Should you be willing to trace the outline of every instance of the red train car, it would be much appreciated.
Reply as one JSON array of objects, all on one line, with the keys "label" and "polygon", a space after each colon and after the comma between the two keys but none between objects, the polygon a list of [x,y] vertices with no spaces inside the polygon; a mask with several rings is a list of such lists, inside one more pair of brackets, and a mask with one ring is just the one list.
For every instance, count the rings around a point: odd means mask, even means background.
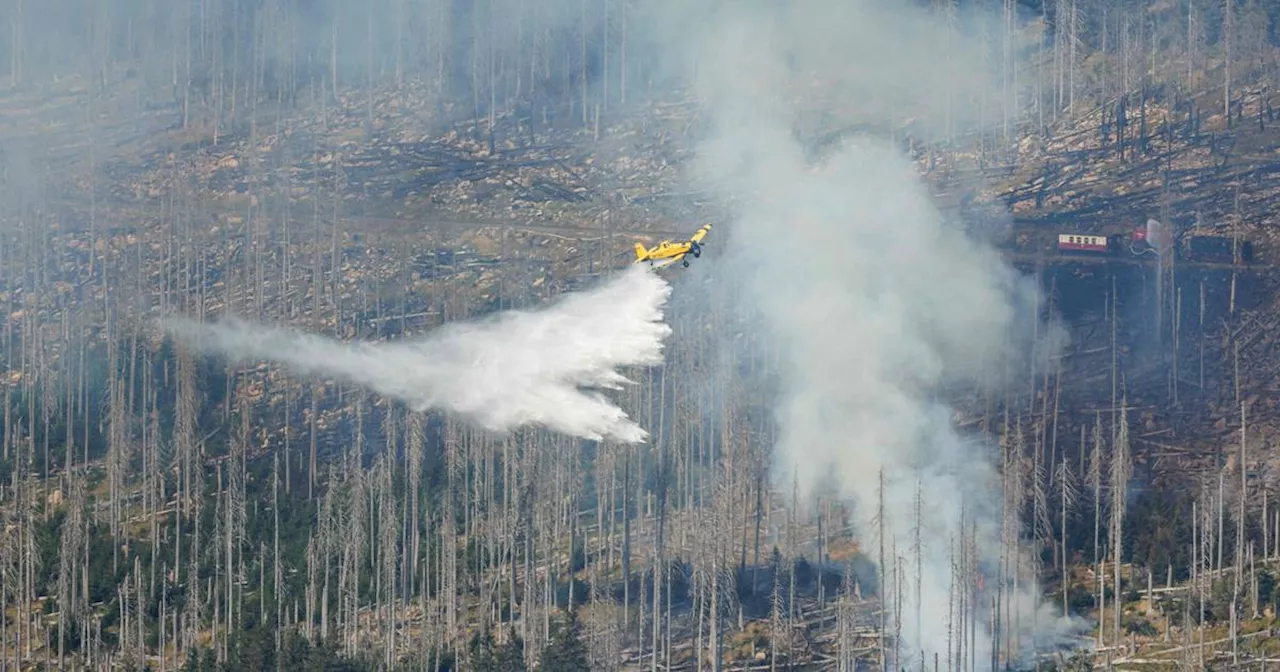
[{"label": "red train car", "polygon": [[1114,250],[1112,239],[1121,237],[1084,234],[1073,234],[1063,233],[1058,235],[1058,250],[1065,252],[1083,252],[1101,254],[1107,254]]}]

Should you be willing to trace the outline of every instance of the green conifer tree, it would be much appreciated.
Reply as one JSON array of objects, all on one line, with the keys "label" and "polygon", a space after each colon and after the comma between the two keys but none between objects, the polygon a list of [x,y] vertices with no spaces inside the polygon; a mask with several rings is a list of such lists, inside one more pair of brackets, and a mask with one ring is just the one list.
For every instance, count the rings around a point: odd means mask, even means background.
[{"label": "green conifer tree", "polygon": [[589,672],[590,668],[586,647],[582,640],[580,623],[575,612],[570,612],[566,617],[558,620],[549,642],[542,652],[539,672]]}]

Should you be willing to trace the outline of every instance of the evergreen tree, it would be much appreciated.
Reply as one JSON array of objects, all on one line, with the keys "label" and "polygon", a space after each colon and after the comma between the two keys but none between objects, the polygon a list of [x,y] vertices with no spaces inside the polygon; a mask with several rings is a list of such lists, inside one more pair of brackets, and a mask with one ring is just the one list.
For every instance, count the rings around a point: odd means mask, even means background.
[{"label": "evergreen tree", "polygon": [[514,628],[510,628],[505,644],[497,650],[494,660],[493,672],[527,672],[527,666],[524,656],[524,642],[516,633]]},{"label": "evergreen tree", "polygon": [[542,652],[539,672],[589,672],[590,668],[586,647],[581,638],[581,628],[576,612],[571,612],[563,619],[558,621],[550,640]]},{"label": "evergreen tree", "polygon": [[527,672],[523,651],[523,641],[512,628],[509,632],[505,643],[500,646],[496,645],[492,634],[487,630],[474,636],[469,645],[475,672]]},{"label": "evergreen tree", "polygon": [[478,672],[489,672],[494,669],[496,659],[495,642],[491,632],[486,626],[483,630],[474,634],[468,643],[468,653],[470,654],[471,668]]}]

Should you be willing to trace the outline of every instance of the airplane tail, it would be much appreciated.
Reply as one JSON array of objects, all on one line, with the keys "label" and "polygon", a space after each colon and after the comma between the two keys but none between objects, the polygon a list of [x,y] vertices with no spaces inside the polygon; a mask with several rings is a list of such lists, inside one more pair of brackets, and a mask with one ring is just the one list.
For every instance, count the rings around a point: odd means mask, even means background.
[{"label": "airplane tail", "polygon": [[641,243],[635,243],[636,262],[644,259],[647,253],[646,249]]}]

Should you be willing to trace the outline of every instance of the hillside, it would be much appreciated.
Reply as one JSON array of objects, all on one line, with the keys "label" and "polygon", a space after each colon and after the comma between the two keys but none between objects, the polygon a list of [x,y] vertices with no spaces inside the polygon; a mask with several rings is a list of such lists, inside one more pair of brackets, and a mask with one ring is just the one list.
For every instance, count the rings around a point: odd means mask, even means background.
[{"label": "hillside", "polygon": [[[905,474],[888,504],[919,543],[879,537],[868,513],[835,492],[780,481],[779,346],[749,311],[720,241],[673,283],[664,366],[625,372],[638,383],[614,395],[654,440],[638,445],[582,440],[530,425],[504,436],[325,377],[301,377],[272,362],[235,365],[188,349],[154,328],[153,318],[179,312],[205,321],[231,314],[353,341],[416,338],[440,326],[593,288],[628,267],[633,244],[686,235],[704,220],[717,222],[713,235],[735,236],[733,204],[697,178],[699,150],[716,127],[699,89],[668,84],[662,60],[643,51],[644,3],[612,2],[550,18],[517,3],[482,3],[527,32],[474,31],[445,4],[380,1],[363,13],[282,3],[176,3],[174,13],[113,1],[83,14],[101,40],[78,45],[77,28],[21,19],[1,51],[10,78],[0,100],[0,301],[4,302],[5,407],[0,485],[0,669],[268,669],[871,669],[932,664],[953,669],[1095,666],[1224,669],[1269,663],[1274,655],[1280,520],[1275,502],[1280,313],[1273,203],[1280,132],[1271,86],[1277,49],[1267,3],[1122,3],[1113,10],[1082,0],[1004,9],[1013,30],[980,43],[991,55],[997,86],[981,90],[981,123],[936,137],[934,100],[913,111],[861,97],[863,70],[794,58],[817,74],[792,78],[793,137],[815,158],[862,130],[890,137],[911,156],[943,215],[994,244],[1049,297],[1029,331],[1060,325],[1067,337],[1051,362],[999,362],[1001,385],[941,389],[952,423],[1001,474],[993,518],[1003,546],[987,549],[967,511],[951,539],[925,528],[920,513],[954,500]],[[1058,232],[1126,233],[1149,220],[1251,240],[1256,260],[1238,268],[1145,265],[1064,257],[1055,249]],[[917,587],[925,554],[942,558],[947,605],[925,603]],[[903,649],[923,618],[945,631],[945,648],[931,657]],[[70,64],[32,38],[44,30],[92,67]],[[1018,599],[1022,590],[1043,594],[1039,612]],[[942,17],[972,7],[931,2]],[[1019,94],[994,103],[1001,82]],[[425,37],[411,48],[404,27]]]}]

